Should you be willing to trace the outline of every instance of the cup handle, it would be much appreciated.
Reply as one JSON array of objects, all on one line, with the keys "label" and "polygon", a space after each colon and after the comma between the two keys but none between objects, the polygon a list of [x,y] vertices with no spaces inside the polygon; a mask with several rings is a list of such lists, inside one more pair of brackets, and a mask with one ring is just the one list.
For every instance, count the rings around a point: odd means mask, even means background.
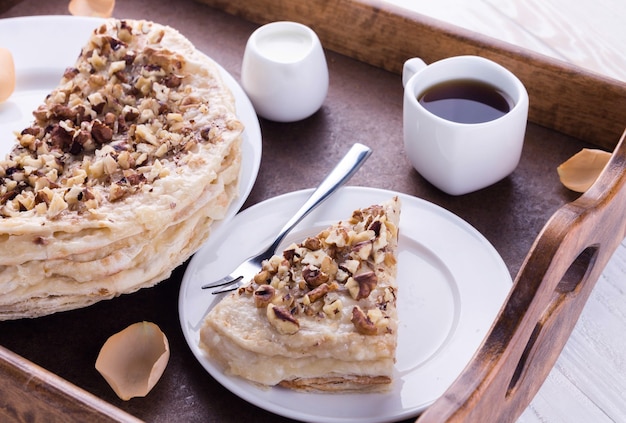
[{"label": "cup handle", "polygon": [[405,86],[412,76],[427,66],[423,60],[419,58],[413,58],[406,60],[403,67],[402,78],[403,87]]}]

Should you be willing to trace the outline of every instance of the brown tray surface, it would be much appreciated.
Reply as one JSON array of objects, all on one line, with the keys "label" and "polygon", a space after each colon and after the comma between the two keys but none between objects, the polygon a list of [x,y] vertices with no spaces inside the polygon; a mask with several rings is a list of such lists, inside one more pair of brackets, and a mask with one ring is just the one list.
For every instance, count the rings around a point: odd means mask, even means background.
[{"label": "brown tray surface", "polygon": [[[508,178],[486,189],[461,197],[451,197],[432,187],[415,172],[403,154],[401,121],[402,113],[402,89],[399,75],[329,51],[327,55],[331,78],[329,95],[322,109],[312,117],[302,122],[282,124],[261,120],[263,139],[263,157],[257,182],[244,208],[283,193],[315,186],[355,141],[373,147],[374,153],[349,184],[382,188],[421,197],[454,212],[484,234],[502,256],[512,276],[516,274],[534,239],[553,212],[577,197],[559,184],[556,168],[564,160],[590,144],[535,124],[529,124],[522,160],[518,169]],[[184,340],[178,318],[178,289],[186,266],[180,266],[171,277],[156,287],[97,304],[88,308],[32,320],[0,322],[0,345],[14,352],[132,415],[151,422],[190,421],[289,421],[252,406],[229,392],[210,377],[193,356]],[[131,324],[143,320],[156,322],[168,336],[171,347],[171,359],[163,377],[147,397],[120,401],[94,368],[96,355],[107,337]],[[118,2],[115,17],[144,18],[177,27],[203,51],[218,61],[238,80],[245,41],[257,25],[194,2],[186,2],[171,10],[171,1]],[[66,14],[65,2],[21,2],[0,15],[6,17],[40,14]],[[29,398],[13,399],[19,403],[0,404],[0,416],[31,415],[41,412],[30,410]],[[0,378],[0,390],[10,389],[12,382]]]}]

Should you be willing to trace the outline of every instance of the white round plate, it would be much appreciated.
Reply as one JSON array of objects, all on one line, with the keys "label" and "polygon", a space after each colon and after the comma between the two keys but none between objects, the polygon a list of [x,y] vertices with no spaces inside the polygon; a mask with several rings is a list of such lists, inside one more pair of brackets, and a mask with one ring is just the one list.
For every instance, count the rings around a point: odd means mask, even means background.
[{"label": "white round plate", "polygon": [[[13,133],[29,126],[33,120],[32,113],[59,82],[66,68],[73,66],[83,45],[87,42],[92,30],[102,23],[104,19],[96,18],[65,16],[35,16],[27,17],[0,19],[0,38],[2,46],[11,51],[15,64],[17,81],[15,91],[7,101],[0,104],[0,158],[4,158],[14,145],[15,139]],[[239,188],[239,195],[232,203],[225,218],[212,226],[212,236],[239,211],[249,194],[256,179],[260,164],[262,148],[261,133],[258,118],[250,101],[235,79],[218,64],[222,77],[235,96],[238,117],[245,125],[242,148],[242,166]]]},{"label": "white round plate", "polygon": [[441,395],[462,371],[488,331],[512,285],[511,277],[502,259],[490,243],[473,227],[445,209],[418,198],[384,190],[359,187],[344,187],[301,222],[287,237],[279,249],[317,233],[337,221],[351,216],[353,210],[383,202],[398,194],[402,202],[397,279],[399,287],[398,308],[400,322],[395,379],[391,391],[386,393],[352,394],[339,395],[302,393],[280,388],[262,389],[239,378],[225,375],[199,348],[199,331],[204,316],[221,297],[201,289],[202,285],[226,275],[240,262],[270,243],[280,229],[310,195],[311,190],[299,191],[270,199],[240,212],[228,225],[228,229],[211,238],[190,261],[182,282],[179,299],[179,312],[182,329],[191,350],[210,375],[232,392],[250,403],[279,415],[305,421],[326,422],[389,422],[416,416]]}]

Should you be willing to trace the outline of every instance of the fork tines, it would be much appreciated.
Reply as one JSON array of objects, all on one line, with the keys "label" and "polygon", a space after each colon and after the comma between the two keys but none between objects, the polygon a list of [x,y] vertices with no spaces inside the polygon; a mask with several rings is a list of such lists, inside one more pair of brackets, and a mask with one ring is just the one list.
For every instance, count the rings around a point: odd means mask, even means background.
[{"label": "fork tines", "polygon": [[202,289],[216,288],[235,284],[241,281],[243,277],[244,276],[239,276],[235,278],[226,278],[226,279],[211,283],[201,286],[201,290]]}]

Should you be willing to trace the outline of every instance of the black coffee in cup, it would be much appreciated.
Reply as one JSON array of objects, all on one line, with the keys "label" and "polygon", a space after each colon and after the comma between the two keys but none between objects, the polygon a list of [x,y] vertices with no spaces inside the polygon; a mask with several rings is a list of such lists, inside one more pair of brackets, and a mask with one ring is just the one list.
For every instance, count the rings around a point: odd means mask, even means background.
[{"label": "black coffee in cup", "polygon": [[450,121],[469,124],[486,122],[499,118],[511,110],[513,103],[507,95],[492,85],[481,81],[469,79],[456,79],[431,86],[417,97],[420,104],[433,114]]}]

